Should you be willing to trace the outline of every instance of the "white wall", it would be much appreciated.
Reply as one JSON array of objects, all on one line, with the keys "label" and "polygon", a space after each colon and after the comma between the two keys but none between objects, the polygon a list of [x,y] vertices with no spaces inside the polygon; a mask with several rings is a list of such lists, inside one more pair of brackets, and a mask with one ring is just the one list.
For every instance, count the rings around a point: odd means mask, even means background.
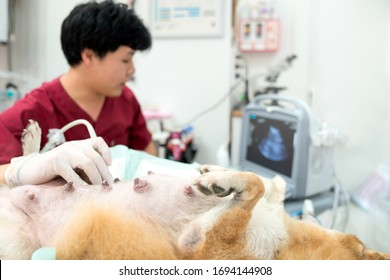
[{"label": "white wall", "polygon": [[389,39],[390,7],[390,1],[384,0],[317,0],[312,3],[310,18],[311,27],[310,36],[309,82],[308,86],[313,89],[313,109],[319,116],[346,134],[348,141],[344,146],[337,148],[335,161],[337,174],[341,181],[350,189],[355,189],[375,168],[378,163],[385,162],[389,163],[389,126],[390,92],[389,77],[386,77],[386,58],[390,50]]},{"label": "white wall", "polygon": [[[173,124],[182,128],[180,125],[186,122],[202,111],[210,107],[227,94],[229,90],[232,67],[231,43],[231,0],[224,2],[224,33],[222,37],[210,38],[200,38],[154,39],[151,52],[136,56],[136,68],[134,89],[144,108],[153,109],[159,109],[171,112],[173,116]],[[201,163],[216,163],[216,153],[218,148],[229,140],[229,98],[223,104],[203,117],[198,119],[192,123],[195,129],[195,136],[200,150],[195,160]],[[150,7],[146,1],[138,1],[135,8],[146,24],[150,25]]]},{"label": "white wall", "polygon": [[48,12],[46,14],[46,24],[45,26],[47,35],[44,39],[43,43],[45,44],[46,54],[47,59],[45,62],[46,67],[45,76],[45,80],[50,80],[62,74],[68,70],[68,65],[66,60],[62,52],[60,39],[60,35],[62,22],[74,7],[76,5],[86,1],[78,0],[54,1],[46,0],[46,8]]},{"label": "white wall", "polygon": [[3,43],[8,41],[8,0],[0,0],[0,42],[2,42]]},{"label": "white wall", "polygon": [[47,62],[45,41],[47,37],[46,29],[47,21],[46,22],[47,13],[46,0],[35,0],[31,1],[23,0],[14,0],[9,2],[9,4],[15,12],[13,19],[13,31],[8,47],[10,50],[12,65],[9,65],[12,71],[17,75],[21,77],[19,87],[22,93],[28,91],[42,83],[46,77],[46,68]]},{"label": "white wall", "polygon": [[[7,45],[0,45],[0,57],[3,59],[0,59],[0,71],[2,72],[6,72],[4,71],[8,70],[7,50]],[[1,75],[0,78],[2,78]]]}]

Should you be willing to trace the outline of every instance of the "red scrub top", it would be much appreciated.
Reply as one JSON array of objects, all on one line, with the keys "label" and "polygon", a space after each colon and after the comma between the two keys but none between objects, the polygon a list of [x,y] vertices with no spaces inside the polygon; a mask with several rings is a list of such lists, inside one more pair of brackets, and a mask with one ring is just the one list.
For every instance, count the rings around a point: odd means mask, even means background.
[{"label": "red scrub top", "polygon": [[[80,107],[67,95],[58,78],[50,82],[44,83],[41,87],[34,90],[22,99],[18,101],[10,108],[0,115],[0,164],[8,163],[13,157],[22,155],[21,144],[21,135],[23,130],[28,124],[30,118],[38,122],[42,131],[41,144],[41,148],[47,143],[47,135],[50,128],[61,128],[67,124],[77,119],[85,119],[91,123],[97,135],[102,137],[106,142],[110,146],[121,144],[133,149],[142,150],[148,145],[151,140],[151,135],[147,129],[146,123],[139,104],[132,91],[128,88],[124,87],[122,93],[119,97],[111,98],[106,98],[105,102],[96,122],[91,119],[89,115],[80,108]],[[78,125],[67,130],[64,134],[67,141],[84,139],[89,138],[88,131],[84,125]]]}]

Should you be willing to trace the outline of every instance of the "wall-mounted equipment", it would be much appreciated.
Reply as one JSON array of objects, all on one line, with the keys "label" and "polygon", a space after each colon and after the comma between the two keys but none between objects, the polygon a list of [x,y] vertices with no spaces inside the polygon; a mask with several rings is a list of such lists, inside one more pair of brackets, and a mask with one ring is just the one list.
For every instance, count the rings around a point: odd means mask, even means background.
[{"label": "wall-mounted equipment", "polygon": [[154,38],[164,39],[175,38],[188,38],[221,37],[223,34],[223,25],[224,5],[225,1],[221,0],[193,1],[179,1],[153,0],[151,3],[151,31]]},{"label": "wall-mounted equipment", "polygon": [[280,25],[278,20],[270,19],[242,19],[240,22],[239,47],[241,52],[273,52],[278,50],[279,46],[279,41]]},{"label": "wall-mounted equipment", "polygon": [[280,41],[280,21],[274,17],[275,8],[274,1],[259,1],[255,4],[251,4],[247,3],[243,5],[239,11],[238,18],[238,47],[241,52],[274,52],[279,49]]}]

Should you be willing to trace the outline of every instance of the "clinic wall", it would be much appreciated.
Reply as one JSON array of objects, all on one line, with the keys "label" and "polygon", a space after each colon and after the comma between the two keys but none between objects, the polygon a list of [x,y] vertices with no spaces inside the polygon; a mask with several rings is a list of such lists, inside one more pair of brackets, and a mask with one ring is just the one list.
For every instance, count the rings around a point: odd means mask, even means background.
[{"label": "clinic wall", "polygon": [[7,77],[11,77],[10,80],[18,85],[22,93],[23,93],[40,84],[45,73],[45,63],[43,63],[45,56],[45,47],[42,43],[46,34],[45,22],[46,10],[45,0],[34,0],[30,1],[24,0],[14,0],[9,2],[10,9],[14,11],[14,16],[10,17],[10,26],[12,26],[12,33],[10,39],[4,47],[1,59],[3,61],[1,70],[8,73]]},{"label": "clinic wall", "polygon": [[389,78],[386,74],[386,58],[390,50],[389,40],[390,6],[390,1],[384,0],[342,0],[317,0],[312,2],[310,17],[311,26],[309,44],[310,56],[308,84],[311,95],[312,108],[319,117],[340,130],[347,138],[346,144],[337,147],[335,154],[335,160],[337,176],[348,189],[353,190],[357,188],[381,162],[389,165],[389,126],[390,92]]},{"label": "clinic wall", "polygon": [[12,63],[12,71],[21,77],[21,93],[25,94],[35,87],[40,86],[42,82],[50,80],[66,72],[68,68],[68,66],[61,49],[60,38],[60,32],[62,21],[75,5],[85,1],[75,0],[60,1],[44,0],[14,0],[10,2],[14,10],[13,31],[9,45]]},{"label": "clinic wall", "polygon": [[[150,52],[136,56],[136,68],[135,79],[131,86],[135,91],[143,107],[147,109],[154,109],[166,111],[172,113],[172,120],[165,123],[173,129],[182,129],[184,124],[203,111],[209,108],[219,101],[223,96],[228,94],[232,76],[231,19],[231,0],[224,1],[223,25],[224,27],[223,36],[210,38],[172,38],[168,39],[154,38],[152,48]],[[196,142],[199,148],[196,161],[200,163],[217,163],[216,155],[220,146],[229,141],[229,98],[227,100],[210,112],[190,123],[194,127]],[[142,17],[146,25],[150,25],[150,6],[147,1],[136,1],[136,12]]]},{"label": "clinic wall", "polygon": [[0,71],[3,72],[7,71],[8,69],[7,51],[7,46],[5,45],[0,45],[0,58],[1,56],[0,65]]}]

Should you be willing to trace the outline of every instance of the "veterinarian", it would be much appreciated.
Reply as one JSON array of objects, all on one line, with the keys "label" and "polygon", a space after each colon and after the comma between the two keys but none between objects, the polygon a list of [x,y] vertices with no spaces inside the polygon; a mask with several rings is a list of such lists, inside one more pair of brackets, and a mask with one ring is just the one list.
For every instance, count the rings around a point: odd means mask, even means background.
[{"label": "veterinarian", "polygon": [[[70,67],[65,74],[35,89],[0,115],[0,183],[7,183],[11,185],[43,183],[53,178],[76,168],[83,169],[85,174],[87,169],[92,177],[100,173],[92,183],[98,183],[105,179],[112,180],[106,165],[110,162],[106,147],[121,144],[136,150],[142,150],[153,155],[157,154],[139,104],[133,92],[125,85],[135,71],[133,60],[135,52],[149,49],[151,45],[151,35],[137,15],[125,5],[108,1],[98,2],[92,1],[75,7],[62,23],[61,36],[62,49]],[[30,119],[37,121],[42,130],[41,149],[46,143],[49,129],[60,128],[77,119],[84,119],[91,123],[99,138],[67,144],[63,144],[50,154],[33,158],[22,157],[21,136]],[[65,132],[66,141],[88,139],[89,135],[84,126],[77,126]],[[65,180],[74,180],[74,176],[66,176]],[[6,172],[10,179],[6,181]],[[31,172],[24,172],[31,168]],[[19,169],[23,166],[23,172]],[[85,156],[91,160],[86,160]]]}]

